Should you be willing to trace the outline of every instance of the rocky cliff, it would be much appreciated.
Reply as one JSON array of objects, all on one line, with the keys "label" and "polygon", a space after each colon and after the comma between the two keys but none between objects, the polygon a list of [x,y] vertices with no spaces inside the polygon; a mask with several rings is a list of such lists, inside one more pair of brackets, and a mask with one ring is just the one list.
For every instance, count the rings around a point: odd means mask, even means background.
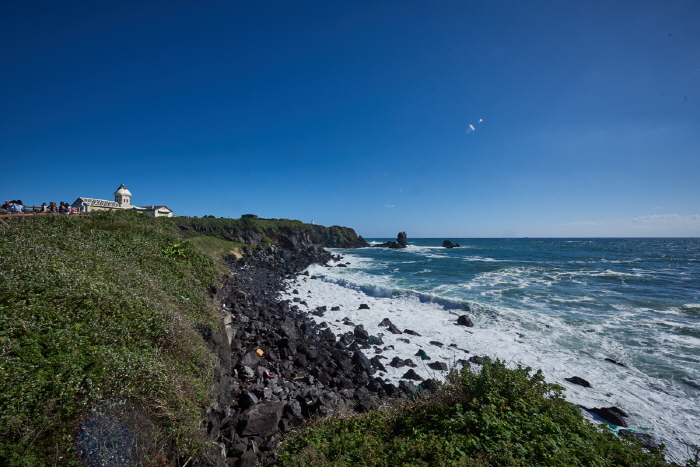
[{"label": "rocky cliff", "polygon": [[318,246],[332,248],[360,248],[369,246],[366,241],[351,228],[338,226],[327,227],[319,225],[307,224],[294,220],[260,219],[173,218],[173,220],[179,229],[186,234],[205,235],[256,247],[266,247],[274,243],[284,250],[295,251],[313,246]]}]

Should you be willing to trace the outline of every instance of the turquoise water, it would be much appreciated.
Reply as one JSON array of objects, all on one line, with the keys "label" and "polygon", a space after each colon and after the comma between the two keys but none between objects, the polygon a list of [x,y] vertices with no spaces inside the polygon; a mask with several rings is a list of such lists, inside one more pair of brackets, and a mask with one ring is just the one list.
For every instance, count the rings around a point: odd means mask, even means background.
[{"label": "turquoise water", "polygon": [[[469,314],[476,323],[474,334],[465,343],[473,353],[486,354],[544,369],[555,382],[575,374],[589,380],[595,389],[568,388],[570,400],[588,406],[617,405],[631,412],[631,424],[668,442],[675,456],[682,459],[684,442],[699,443],[700,436],[700,239],[448,239],[461,244],[460,248],[442,249],[442,239],[409,239],[409,248],[401,250],[374,248],[334,251],[344,253],[350,267],[319,270],[323,280],[377,297],[415,296],[423,303],[432,302],[438,308]],[[622,363],[625,369],[607,362],[606,357]],[[390,239],[367,239],[372,243]]]}]

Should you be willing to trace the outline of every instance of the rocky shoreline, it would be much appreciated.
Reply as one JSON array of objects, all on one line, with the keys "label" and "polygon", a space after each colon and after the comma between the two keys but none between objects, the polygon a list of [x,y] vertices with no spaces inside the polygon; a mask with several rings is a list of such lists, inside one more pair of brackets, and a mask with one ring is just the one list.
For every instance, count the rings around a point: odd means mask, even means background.
[{"label": "rocky shoreline", "polygon": [[[411,369],[417,365],[410,359],[389,362],[382,352],[394,348],[383,343],[381,335],[373,336],[360,325],[345,333],[336,335],[323,320],[326,306],[311,309],[294,289],[292,300],[280,300],[279,295],[290,278],[300,285],[317,279],[303,271],[313,263],[325,265],[331,261],[342,268],[341,258],[317,246],[304,246],[291,251],[274,244],[254,252],[246,249],[244,258],[233,259],[227,264],[231,274],[223,288],[215,293],[223,317],[218,330],[206,325],[198,327],[210,350],[219,357],[215,370],[215,383],[211,392],[213,403],[206,414],[207,436],[216,446],[192,465],[241,466],[268,465],[274,462],[283,436],[314,418],[354,412],[362,413],[388,404],[391,399],[432,392],[438,385],[431,379],[424,380]],[[382,377],[386,372],[385,364],[408,369],[397,385]],[[650,449],[656,445],[649,435],[628,432]],[[392,333],[402,333],[388,319],[379,324]],[[468,362],[482,365],[489,357],[470,356]],[[471,328],[471,321],[465,314],[456,323]],[[444,362],[432,362],[431,369],[445,371]],[[608,414],[597,413],[602,409],[587,409],[609,420]]]},{"label": "rocky shoreline", "polygon": [[[337,337],[323,321],[324,306],[310,313],[300,310],[303,300],[279,301],[278,296],[286,280],[297,276],[312,263],[325,264],[333,259],[340,260],[322,248],[310,246],[294,251],[283,250],[275,244],[256,252],[247,251],[245,257],[228,263],[231,274],[227,284],[215,294],[223,315],[220,330],[204,324],[198,328],[213,353],[220,358],[214,373],[216,382],[212,390],[213,403],[207,414],[207,435],[216,444],[198,464],[207,465],[248,467],[259,463],[268,464],[274,462],[282,436],[313,418],[351,412],[364,412],[387,404],[390,399],[429,390],[435,386],[432,380],[422,381],[420,389],[406,379],[397,386],[375,375],[384,368],[377,350],[381,351],[382,339],[358,328]],[[316,279],[305,274],[299,277],[300,282]]]}]

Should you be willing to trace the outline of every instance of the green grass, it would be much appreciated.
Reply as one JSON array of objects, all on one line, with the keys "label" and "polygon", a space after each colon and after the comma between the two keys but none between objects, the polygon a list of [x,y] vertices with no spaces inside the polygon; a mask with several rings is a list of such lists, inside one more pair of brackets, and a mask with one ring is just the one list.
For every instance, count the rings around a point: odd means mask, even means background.
[{"label": "green grass", "polygon": [[222,261],[227,256],[234,254],[241,255],[245,246],[247,246],[241,243],[221,239],[216,237],[206,236],[197,236],[189,238],[189,242],[216,261]]},{"label": "green grass", "polygon": [[281,467],[302,466],[308,467],[361,465],[368,466],[641,466],[651,467],[667,465],[662,452],[650,453],[638,446],[622,440],[606,429],[593,426],[581,416],[578,408],[566,402],[561,387],[546,383],[540,372],[533,374],[529,368],[507,369],[501,362],[483,367],[479,375],[466,370],[452,373],[447,384],[437,396],[408,403],[399,408],[375,411],[359,416],[323,421],[301,431],[285,443],[279,457]]},{"label": "green grass", "polygon": [[[219,267],[189,242],[181,242],[170,223],[129,212],[96,213],[87,218],[42,216],[0,227],[0,465],[80,464],[76,453],[76,438],[83,423],[97,414],[113,416],[133,414],[128,421],[137,435],[151,438],[138,441],[153,451],[168,449],[182,455],[195,452],[205,443],[200,435],[201,410],[208,402],[208,391],[212,381],[212,360],[193,324],[216,322],[216,311],[207,289],[218,284]],[[139,460],[155,454],[143,451]]]}]

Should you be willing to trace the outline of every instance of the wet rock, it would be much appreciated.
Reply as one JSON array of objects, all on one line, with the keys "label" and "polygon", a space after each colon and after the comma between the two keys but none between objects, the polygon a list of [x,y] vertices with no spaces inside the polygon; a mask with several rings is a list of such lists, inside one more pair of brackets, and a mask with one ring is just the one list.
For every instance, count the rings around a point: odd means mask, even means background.
[{"label": "wet rock", "polygon": [[368,310],[370,309],[368,305],[366,304],[360,304],[359,308],[357,309],[364,309]]},{"label": "wet rock", "polygon": [[629,430],[619,430],[619,435],[624,438],[631,440],[635,440],[639,442],[646,449],[651,451],[659,449],[659,445],[656,443],[651,435],[647,433],[643,433]]},{"label": "wet rock", "polygon": [[605,361],[618,365],[624,367],[626,367],[627,366],[622,363],[618,362],[610,358],[605,358]]},{"label": "wet rock", "polygon": [[428,367],[434,370],[443,371],[447,371],[448,369],[448,365],[443,362],[436,361],[428,364]]},{"label": "wet rock", "polygon": [[366,331],[362,325],[359,325],[354,328],[354,336],[357,338],[367,340],[369,339],[369,335],[368,331]]},{"label": "wet rock", "polygon": [[401,380],[399,383],[399,390],[405,394],[410,395],[412,395],[418,393],[419,389],[417,386],[410,382],[409,381]]},{"label": "wet rock", "polygon": [[590,409],[584,408],[589,412],[593,413],[599,416],[608,422],[618,426],[627,427],[627,424],[623,417],[628,417],[628,414],[622,410],[613,406],[609,407],[595,408]]},{"label": "wet rock", "polygon": [[486,356],[473,356],[469,358],[469,362],[477,364],[482,365],[486,363],[491,363],[491,361],[490,357]]},{"label": "wet rock", "polygon": [[403,378],[410,379],[414,380],[421,381],[424,379],[419,375],[412,369],[410,369],[401,377]]},{"label": "wet rock", "polygon": [[423,349],[419,349],[415,355],[421,358],[421,360],[429,360],[431,359]]},{"label": "wet rock", "polygon": [[569,378],[565,378],[565,380],[573,384],[576,384],[587,388],[591,387],[590,383],[584,379],[577,376],[576,376]]},{"label": "wet rock", "polygon": [[416,336],[421,336],[420,334],[412,330],[408,329],[404,329],[403,333]]},{"label": "wet rock", "polygon": [[473,327],[475,325],[474,324],[470,318],[466,315],[462,315],[458,318],[457,322],[460,326],[461,325],[469,327]]}]

